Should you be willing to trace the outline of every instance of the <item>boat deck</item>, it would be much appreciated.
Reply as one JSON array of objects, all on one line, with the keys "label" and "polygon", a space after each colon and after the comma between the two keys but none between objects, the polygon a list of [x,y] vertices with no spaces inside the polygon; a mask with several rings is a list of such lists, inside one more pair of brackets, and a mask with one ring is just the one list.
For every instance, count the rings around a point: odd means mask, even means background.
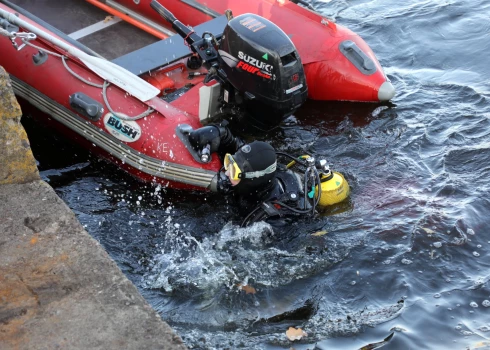
[{"label": "boat deck", "polygon": [[9,2],[18,6],[24,9],[66,34],[73,39],[84,45],[109,60],[111,60],[158,41],[158,38],[118,18],[113,16],[93,5],[83,0],[9,0]]}]

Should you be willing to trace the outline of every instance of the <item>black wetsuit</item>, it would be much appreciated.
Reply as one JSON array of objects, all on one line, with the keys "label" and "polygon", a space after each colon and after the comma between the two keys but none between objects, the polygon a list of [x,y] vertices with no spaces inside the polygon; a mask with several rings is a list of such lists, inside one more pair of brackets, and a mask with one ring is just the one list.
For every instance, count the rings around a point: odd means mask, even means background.
[{"label": "black wetsuit", "polygon": [[287,222],[286,218],[293,216],[304,215],[307,210],[311,209],[311,205],[309,199],[305,195],[303,180],[303,176],[284,167],[280,167],[277,171],[271,187],[254,198],[243,196],[240,199],[240,206],[248,211],[240,226],[247,226],[258,221],[273,221],[277,224],[283,224]]}]

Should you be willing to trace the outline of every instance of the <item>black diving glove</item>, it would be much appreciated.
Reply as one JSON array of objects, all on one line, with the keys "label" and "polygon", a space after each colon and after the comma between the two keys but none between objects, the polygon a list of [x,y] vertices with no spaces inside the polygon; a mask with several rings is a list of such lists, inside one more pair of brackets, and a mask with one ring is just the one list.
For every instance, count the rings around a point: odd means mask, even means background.
[{"label": "black diving glove", "polygon": [[219,172],[217,175],[217,192],[221,193],[226,194],[230,193],[232,190],[232,185],[230,179],[226,176],[224,172]]},{"label": "black diving glove", "polygon": [[233,136],[233,135],[227,126],[228,122],[225,120],[218,124],[211,124],[192,131],[189,134],[189,140],[193,148],[197,151],[202,152],[203,149],[208,148],[210,153],[214,153],[217,152],[222,159],[226,153],[235,153],[244,143],[240,138]]}]

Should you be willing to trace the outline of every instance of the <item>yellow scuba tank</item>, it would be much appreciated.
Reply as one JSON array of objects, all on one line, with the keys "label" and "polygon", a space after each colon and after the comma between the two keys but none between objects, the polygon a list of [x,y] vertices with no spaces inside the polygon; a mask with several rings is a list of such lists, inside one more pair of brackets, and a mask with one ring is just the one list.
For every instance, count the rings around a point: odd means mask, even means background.
[{"label": "yellow scuba tank", "polygon": [[[321,193],[320,200],[318,204],[319,207],[324,207],[342,202],[349,196],[350,192],[349,184],[341,173],[331,171],[325,161],[320,162],[324,172],[320,174],[320,183]],[[286,166],[288,169],[295,165],[296,161],[293,160]],[[306,160],[312,157],[308,155],[299,156],[299,159]],[[318,184],[315,188],[315,198],[318,198],[319,191]]]},{"label": "yellow scuba tank", "polygon": [[[321,182],[320,186],[321,192],[320,200],[317,206],[323,207],[331,205],[342,202],[344,200],[349,196],[350,188],[348,183],[345,179],[343,175],[337,172],[333,172],[329,174],[321,174],[320,177]],[[316,197],[318,197],[318,186],[316,186],[315,191]]]}]

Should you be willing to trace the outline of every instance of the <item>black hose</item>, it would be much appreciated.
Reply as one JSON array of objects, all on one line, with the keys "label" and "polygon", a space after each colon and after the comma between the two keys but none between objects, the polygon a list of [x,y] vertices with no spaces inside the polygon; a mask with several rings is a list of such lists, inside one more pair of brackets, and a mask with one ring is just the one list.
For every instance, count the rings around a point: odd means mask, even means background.
[{"label": "black hose", "polygon": [[306,214],[310,213],[310,210],[303,210],[294,208],[289,206],[282,202],[278,201],[273,201],[270,203],[280,205],[280,206],[292,211],[296,213],[302,214]]},{"label": "black hose", "polygon": [[304,205],[306,209],[306,204],[308,201],[307,195],[308,191],[308,176],[310,169],[309,167],[308,167],[305,172],[304,177],[304,183],[303,187],[304,195]]},{"label": "black hose", "polygon": [[[313,194],[312,205],[311,217],[312,216],[314,216],[316,204],[315,191]],[[314,170],[315,180],[317,180],[317,171],[315,167]],[[313,180],[313,184],[312,185],[314,189],[315,184]]]},{"label": "black hose", "polygon": [[257,211],[261,209],[261,206],[259,205],[248,214],[242,222],[240,226],[241,227],[246,227],[248,224],[248,222],[247,222]]},{"label": "black hose", "polygon": [[316,179],[317,181],[318,191],[318,195],[316,200],[314,200],[314,209],[317,206],[320,201],[322,192],[321,189],[321,179],[317,169],[315,168]]},{"label": "black hose", "polygon": [[284,152],[276,151],[276,154],[279,155],[285,156],[290,158],[291,159],[295,161],[301,165],[305,166],[307,165],[306,162],[305,162],[301,160],[297,157],[295,157],[289,154]]},{"label": "black hose", "polygon": [[321,180],[317,169],[308,167],[305,172],[304,177],[304,199],[305,207],[308,200],[308,192],[309,190],[308,183],[310,172],[312,172],[315,176],[315,180],[311,183],[313,189],[316,186],[318,186],[319,193],[317,197],[315,199],[315,192],[313,195],[312,206],[311,210],[305,210],[305,212],[310,212],[311,216],[314,216],[315,212],[315,210],[320,200],[321,194]]}]

